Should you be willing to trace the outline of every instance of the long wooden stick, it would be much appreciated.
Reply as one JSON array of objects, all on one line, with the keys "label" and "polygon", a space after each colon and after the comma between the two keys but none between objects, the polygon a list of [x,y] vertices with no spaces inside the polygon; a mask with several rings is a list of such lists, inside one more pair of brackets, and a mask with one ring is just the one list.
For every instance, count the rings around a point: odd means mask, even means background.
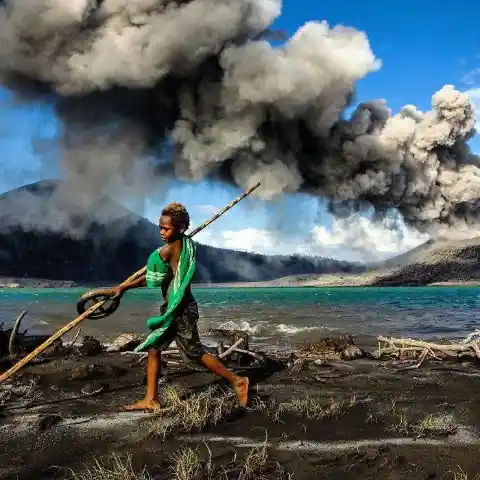
[{"label": "long wooden stick", "polygon": [[[208,226],[229,210],[259,187],[262,184],[259,182],[247,190],[229,204],[222,209],[209,219],[189,233],[188,236],[192,237],[197,234]],[[122,285],[132,282],[138,278],[146,272],[146,266],[145,266],[133,274],[128,278],[124,281]]]},{"label": "long wooden stick", "polygon": [[[103,300],[91,306],[91,307],[72,321],[60,329],[34,350],[1,375],[0,378],[0,383],[4,382],[22,368],[33,359],[51,345],[58,339],[84,320],[98,308],[105,304],[109,300]],[[192,231],[189,235],[191,237],[197,234],[251,193],[260,186],[260,182],[255,185],[246,191],[208,220]],[[145,266],[126,279],[120,286],[123,286],[132,282],[145,273],[147,267]]]},{"label": "long wooden stick", "polygon": [[58,339],[88,317],[92,313],[100,306],[104,304],[107,301],[102,301],[95,304],[71,322],[63,327],[21,360],[0,376],[0,383],[5,381],[47,348],[51,345]]}]

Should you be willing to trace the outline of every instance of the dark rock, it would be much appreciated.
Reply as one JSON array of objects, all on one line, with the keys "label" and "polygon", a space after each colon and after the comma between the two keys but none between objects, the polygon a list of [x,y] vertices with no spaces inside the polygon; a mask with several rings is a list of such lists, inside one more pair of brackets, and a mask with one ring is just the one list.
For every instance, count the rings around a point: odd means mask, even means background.
[{"label": "dark rock", "polygon": [[142,335],[133,333],[123,333],[118,337],[107,347],[106,351],[110,353],[113,352],[120,352],[132,350],[135,348],[141,343],[143,338]]},{"label": "dark rock", "polygon": [[121,367],[117,366],[98,364],[82,364],[84,365],[79,365],[73,368],[70,373],[69,380],[78,381],[87,380],[92,381],[100,379],[106,379],[114,377],[119,377],[125,375],[127,372],[127,370]]},{"label": "dark rock", "polygon": [[51,345],[44,350],[41,355],[43,357],[47,357],[56,356],[62,353],[63,349],[63,342],[59,339],[58,339],[51,344],[53,345]]},{"label": "dark rock", "polygon": [[94,379],[101,375],[105,373],[98,365],[94,364],[89,364],[87,365],[81,365],[74,368],[69,376],[69,380],[85,380]]},{"label": "dark rock", "polygon": [[102,352],[102,345],[99,340],[89,336],[85,336],[82,344],[79,348],[79,352],[84,355],[96,355]]},{"label": "dark rock", "polygon": [[4,329],[0,328],[0,357],[4,357],[8,355],[9,353],[8,349],[9,347],[9,342],[10,336],[12,332],[12,329],[2,330]]},{"label": "dark rock", "polygon": [[297,373],[302,371],[305,370],[307,363],[308,362],[304,359],[298,359],[293,362],[293,367],[292,365],[291,371]]},{"label": "dark rock", "polygon": [[341,353],[341,358],[344,360],[353,360],[361,358],[363,358],[365,355],[362,349],[354,345],[352,345],[348,347]]},{"label": "dark rock", "polygon": [[81,390],[81,393],[85,395],[94,395],[99,393],[103,391],[106,387],[104,384],[98,384],[94,382],[93,383],[89,383],[84,386]]},{"label": "dark rock", "polygon": [[285,362],[286,367],[290,369],[294,366],[294,363],[297,358],[298,357],[294,354],[296,353],[291,353],[288,357]]},{"label": "dark rock", "polygon": [[51,414],[41,418],[38,424],[38,428],[40,431],[44,431],[51,428],[52,427],[62,421],[62,417],[58,416],[60,415]]},{"label": "dark rock", "polygon": [[378,348],[377,350],[371,351],[364,351],[364,357],[371,360],[378,360],[382,358],[383,357],[383,353],[379,353]]},{"label": "dark rock", "polygon": [[344,335],[346,336],[333,337],[329,337],[323,338],[316,342],[303,345],[299,346],[299,351],[307,354],[318,355],[324,355],[339,354],[345,350],[345,349],[354,344],[353,337],[350,335]]}]

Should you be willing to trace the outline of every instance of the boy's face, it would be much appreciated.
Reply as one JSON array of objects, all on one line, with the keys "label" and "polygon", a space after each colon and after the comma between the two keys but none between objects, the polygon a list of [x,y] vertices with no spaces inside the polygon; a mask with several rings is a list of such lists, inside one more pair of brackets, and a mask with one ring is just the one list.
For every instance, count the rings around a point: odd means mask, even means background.
[{"label": "boy's face", "polygon": [[165,215],[160,217],[159,221],[160,235],[162,239],[165,243],[171,243],[178,239],[180,228],[173,225],[172,221],[170,216]]}]

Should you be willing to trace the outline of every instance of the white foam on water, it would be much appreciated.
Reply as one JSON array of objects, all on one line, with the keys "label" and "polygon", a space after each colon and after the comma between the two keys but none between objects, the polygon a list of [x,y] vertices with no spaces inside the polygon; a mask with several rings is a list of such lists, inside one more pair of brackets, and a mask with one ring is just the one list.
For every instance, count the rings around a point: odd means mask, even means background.
[{"label": "white foam on water", "polygon": [[266,334],[270,336],[277,334],[284,334],[291,335],[306,332],[326,330],[336,330],[336,329],[325,325],[309,326],[297,326],[289,324],[285,324],[259,323],[254,325],[250,322],[246,320],[237,322],[233,321],[225,322],[219,325],[218,329],[242,331],[253,335]]},{"label": "white foam on water", "polygon": [[266,326],[260,324],[252,325],[247,321],[243,321],[237,322],[233,321],[230,321],[220,324],[219,329],[228,330],[237,330],[244,331],[250,334],[254,334],[259,333]]},{"label": "white foam on water", "polygon": [[281,333],[292,334],[296,334],[304,332],[323,330],[325,329],[329,330],[329,328],[324,326],[298,327],[292,325],[280,324],[276,326],[276,328],[277,332]]}]

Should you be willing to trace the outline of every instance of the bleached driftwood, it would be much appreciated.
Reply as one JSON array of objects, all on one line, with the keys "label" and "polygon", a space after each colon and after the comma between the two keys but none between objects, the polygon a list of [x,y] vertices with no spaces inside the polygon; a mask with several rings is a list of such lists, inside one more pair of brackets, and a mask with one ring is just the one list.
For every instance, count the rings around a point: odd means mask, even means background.
[{"label": "bleached driftwood", "polygon": [[389,355],[401,355],[409,351],[414,357],[417,352],[419,361],[416,365],[404,369],[411,369],[420,368],[426,360],[431,359],[441,360],[448,357],[452,358],[469,357],[480,359],[480,348],[479,341],[474,341],[473,338],[480,335],[480,330],[476,330],[470,334],[463,340],[456,343],[450,343],[442,344],[409,338],[403,338],[387,337],[381,336],[377,337],[378,343],[378,356]]},{"label": "bleached driftwood", "polygon": [[[222,354],[218,355],[218,359],[224,359],[233,354],[233,353],[237,353],[249,355],[259,360],[263,360],[262,356],[252,351],[244,349],[238,348],[245,340],[244,338],[239,338],[233,345],[229,346],[225,346],[226,350]],[[139,362],[143,361],[148,355],[148,353],[140,352],[129,351],[121,352],[121,355],[139,355]],[[179,349],[170,349],[162,352],[162,356],[179,356]]]},{"label": "bleached driftwood", "polygon": [[234,353],[235,349],[237,349],[238,348],[240,344],[244,342],[244,338],[240,338],[231,346],[227,348],[227,350],[218,356],[219,359],[223,359]]},{"label": "bleached driftwood", "polygon": [[77,331],[77,332],[75,336],[71,342],[70,341],[69,347],[74,347],[77,340],[81,332],[81,331],[80,327]]},{"label": "bleached driftwood", "polygon": [[24,309],[17,318],[12,329],[11,335],[10,335],[8,348],[10,356],[14,356],[17,352],[19,347],[17,338],[19,333],[21,323],[24,317],[27,315],[28,311]]}]

